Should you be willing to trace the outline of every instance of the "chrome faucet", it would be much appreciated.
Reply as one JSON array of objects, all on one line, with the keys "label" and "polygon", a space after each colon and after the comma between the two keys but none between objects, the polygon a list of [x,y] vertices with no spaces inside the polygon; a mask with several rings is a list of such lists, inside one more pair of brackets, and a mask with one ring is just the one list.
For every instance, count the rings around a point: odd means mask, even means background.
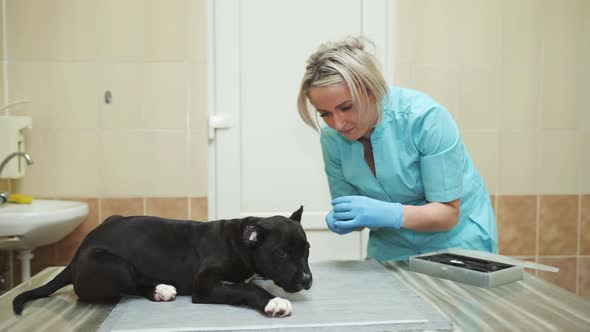
[{"label": "chrome faucet", "polygon": [[[1,175],[4,168],[9,161],[15,157],[22,157],[26,160],[27,164],[28,165],[32,165],[33,161],[29,154],[21,152],[14,152],[6,157],[0,164],[0,175]],[[10,196],[9,192],[0,192],[0,205],[8,201],[9,196]]]},{"label": "chrome faucet", "polygon": [[3,170],[6,165],[12,158],[17,157],[22,157],[26,160],[27,164],[28,165],[32,165],[33,161],[29,154],[22,152],[14,152],[6,157],[0,164],[0,175],[2,174]]}]

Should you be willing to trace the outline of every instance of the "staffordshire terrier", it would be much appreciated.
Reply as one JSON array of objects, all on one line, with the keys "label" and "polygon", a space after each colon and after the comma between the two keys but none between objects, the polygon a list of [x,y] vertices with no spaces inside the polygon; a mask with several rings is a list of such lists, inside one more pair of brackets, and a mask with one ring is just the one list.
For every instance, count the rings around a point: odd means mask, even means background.
[{"label": "staffordshire terrier", "polygon": [[45,285],[19,294],[13,301],[14,314],[21,314],[25,302],[47,296],[70,283],[81,301],[118,301],[123,294],[144,296],[152,301],[173,301],[177,295],[191,295],[193,303],[203,303],[241,305],[253,308],[272,317],[290,316],[292,309],[290,301],[272,295],[263,288],[247,281],[255,275],[272,280],[276,285],[291,293],[310,288],[312,284],[312,275],[308,265],[309,245],[304,231],[300,224],[303,206],[288,218],[281,216],[263,218],[255,217],[205,222],[196,222],[188,220],[175,220],[149,216],[111,216],[88,234],[82,242],[69,265]]}]

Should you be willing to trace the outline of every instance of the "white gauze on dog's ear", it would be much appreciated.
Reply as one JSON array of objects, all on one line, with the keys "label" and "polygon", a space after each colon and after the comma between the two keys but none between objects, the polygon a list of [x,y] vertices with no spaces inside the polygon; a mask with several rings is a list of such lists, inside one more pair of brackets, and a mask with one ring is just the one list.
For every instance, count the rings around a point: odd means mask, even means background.
[{"label": "white gauze on dog's ear", "polygon": [[250,233],[248,240],[249,242],[256,241],[257,241],[257,232],[258,231],[254,230]]},{"label": "white gauze on dog's ear", "polygon": [[258,245],[262,240],[262,228],[254,221],[247,220],[245,224],[242,229],[242,240],[245,246],[250,248],[254,248],[258,246]]}]

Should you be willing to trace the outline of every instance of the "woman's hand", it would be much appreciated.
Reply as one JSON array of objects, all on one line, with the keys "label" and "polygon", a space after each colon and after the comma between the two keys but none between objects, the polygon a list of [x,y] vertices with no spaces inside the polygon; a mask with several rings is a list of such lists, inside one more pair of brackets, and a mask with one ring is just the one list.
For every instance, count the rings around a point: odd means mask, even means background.
[{"label": "woman's hand", "polygon": [[326,217],[326,222],[329,229],[333,232],[342,235],[347,234],[355,230],[355,229],[352,228],[348,229],[343,229],[335,225],[336,222],[338,222],[338,219],[335,219],[334,215],[334,211],[332,210]]},{"label": "woman's hand", "polygon": [[420,206],[404,205],[381,201],[362,196],[343,196],[332,200],[333,209],[326,217],[327,226],[335,233],[343,235],[364,227],[373,228],[387,227],[398,229],[403,225],[404,228],[424,232],[435,232],[451,230],[456,226],[461,208],[461,200],[457,199],[449,202],[432,202]]},{"label": "woman's hand", "polygon": [[401,227],[403,219],[402,208],[402,204],[381,201],[363,196],[343,196],[332,200],[333,209],[328,215],[326,219],[329,228],[333,231],[339,234],[346,234],[358,228],[366,227],[371,229],[384,227],[398,229]]}]

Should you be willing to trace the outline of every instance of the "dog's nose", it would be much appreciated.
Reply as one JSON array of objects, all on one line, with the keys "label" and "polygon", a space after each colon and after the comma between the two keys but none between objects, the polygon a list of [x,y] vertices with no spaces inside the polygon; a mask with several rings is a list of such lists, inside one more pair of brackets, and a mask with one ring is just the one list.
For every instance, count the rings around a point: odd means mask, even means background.
[{"label": "dog's nose", "polygon": [[307,290],[311,288],[312,284],[312,277],[311,273],[303,272],[302,281],[303,288]]}]

